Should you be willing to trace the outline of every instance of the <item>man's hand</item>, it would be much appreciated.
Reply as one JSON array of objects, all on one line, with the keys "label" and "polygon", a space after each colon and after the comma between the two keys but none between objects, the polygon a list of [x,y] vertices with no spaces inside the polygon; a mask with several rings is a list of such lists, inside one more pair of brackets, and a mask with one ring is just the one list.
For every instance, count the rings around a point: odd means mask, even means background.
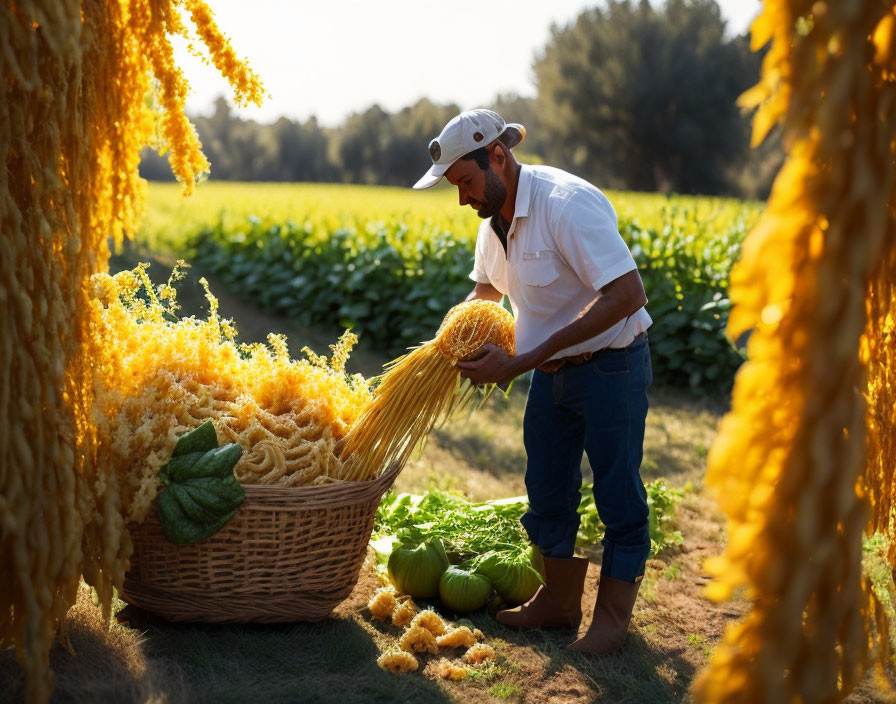
[{"label": "man's hand", "polygon": [[491,343],[486,343],[475,353],[475,357],[466,359],[458,362],[457,367],[462,377],[468,379],[475,384],[508,382],[525,371],[520,364],[521,359],[517,357],[512,357],[501,348]]}]

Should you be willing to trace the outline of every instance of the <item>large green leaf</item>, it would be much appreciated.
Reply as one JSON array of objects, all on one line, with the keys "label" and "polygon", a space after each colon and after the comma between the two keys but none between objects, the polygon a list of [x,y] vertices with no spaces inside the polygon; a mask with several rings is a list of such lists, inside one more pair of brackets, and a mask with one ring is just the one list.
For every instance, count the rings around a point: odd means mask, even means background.
[{"label": "large green leaf", "polygon": [[232,472],[242,453],[241,445],[232,443],[219,447],[213,424],[209,421],[180,438],[172,454],[172,459],[160,470],[160,477],[166,485],[156,500],[159,521],[167,538],[177,544],[193,543],[214,534],[228,521],[245,498],[245,493]]},{"label": "large green leaf", "polygon": [[172,453],[172,458],[195,452],[205,452],[218,446],[218,442],[215,429],[213,423],[209,420],[180,437]]}]

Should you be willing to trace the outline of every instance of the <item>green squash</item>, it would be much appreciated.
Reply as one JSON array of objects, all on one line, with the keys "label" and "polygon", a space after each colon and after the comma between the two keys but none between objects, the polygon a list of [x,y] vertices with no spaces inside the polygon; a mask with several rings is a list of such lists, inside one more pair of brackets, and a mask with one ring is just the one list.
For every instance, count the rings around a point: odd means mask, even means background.
[{"label": "green squash", "polygon": [[429,541],[418,543],[406,542],[396,545],[389,556],[387,567],[389,578],[398,592],[417,598],[432,598],[439,594],[439,581],[442,574],[448,567],[449,561],[441,543],[437,538]]},{"label": "green squash", "polygon": [[182,436],[173,450],[171,459],[160,471],[160,478],[166,485],[156,500],[157,514],[164,533],[169,540],[177,544],[192,543],[214,534],[228,521],[245,498],[245,492],[234,476],[233,469],[241,456],[242,448],[237,443],[218,447],[213,423],[207,422]]},{"label": "green squash", "polygon": [[533,547],[524,552],[516,554],[493,552],[487,553],[477,560],[474,571],[489,578],[498,594],[506,603],[513,604],[525,603],[533,596],[543,581],[537,567],[540,561],[540,553]]},{"label": "green squash", "polygon": [[492,585],[490,580],[484,575],[469,571],[456,566],[449,566],[442,574],[439,584],[439,596],[444,605],[455,612],[464,613],[482,608],[492,595]]}]

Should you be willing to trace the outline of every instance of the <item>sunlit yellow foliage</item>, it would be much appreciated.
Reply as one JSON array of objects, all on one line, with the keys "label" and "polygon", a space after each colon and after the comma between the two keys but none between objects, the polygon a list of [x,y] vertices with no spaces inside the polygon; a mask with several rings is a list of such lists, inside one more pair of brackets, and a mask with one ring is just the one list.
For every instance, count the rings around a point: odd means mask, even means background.
[{"label": "sunlit yellow foliage", "polygon": [[[171,36],[186,31],[178,5],[170,0],[17,0],[0,4],[0,104],[0,305],[4,312],[0,360],[0,560],[5,569],[0,585],[0,648],[14,644],[27,676],[27,700],[46,701],[50,695],[49,651],[58,625],[75,599],[81,573],[96,589],[107,615],[114,585],[120,586],[122,558],[122,489],[115,474],[96,464],[97,443],[92,418],[92,393],[97,361],[103,358],[102,341],[92,339],[88,278],[106,268],[108,239],[135,230],[145,191],[136,171],[143,146],[152,142],[168,147],[175,172],[188,192],[207,165],[183,110],[187,84],[172,60]],[[258,100],[261,85],[241,63],[229,62],[221,66],[243,99]],[[226,54],[226,47],[202,1],[190,0],[201,36]]]},{"label": "sunlit yellow foliage", "polygon": [[[742,258],[731,275],[729,332],[734,337],[751,330],[747,361],[737,376],[732,406],[709,456],[708,478],[729,518],[728,544],[722,557],[706,565],[716,578],[709,595],[723,599],[742,586],[753,603],[752,612],[741,622],[729,627],[709,666],[694,685],[698,702],[838,702],[856,685],[871,657],[887,663],[889,634],[884,612],[860,571],[863,533],[877,528],[893,540],[894,416],[894,281],[896,277],[896,163],[896,49],[892,1],[804,2],[793,0],[767,0],[751,31],[754,50],[769,45],[760,83],[742,98],[745,105],[760,107],[754,122],[754,144],[780,121],[789,156],[774,185],[766,212],[744,243]],[[868,496],[875,513],[870,524]]]}]

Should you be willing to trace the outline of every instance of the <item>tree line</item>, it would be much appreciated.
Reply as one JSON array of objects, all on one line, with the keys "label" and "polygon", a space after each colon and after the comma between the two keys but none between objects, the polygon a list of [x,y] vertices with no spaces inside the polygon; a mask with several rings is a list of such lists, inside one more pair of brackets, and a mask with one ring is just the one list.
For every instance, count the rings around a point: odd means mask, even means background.
[{"label": "tree line", "polygon": [[[759,79],[762,54],[750,52],[748,36],[728,36],[716,0],[669,0],[655,8],[646,0],[610,0],[587,10],[566,26],[553,25],[547,43],[533,58],[536,96],[498,95],[488,107],[527,127],[527,138],[516,150],[520,161],[544,163],[568,169],[605,188],[765,198],[783,156],[783,148],[776,134],[755,150],[749,149],[751,116],[737,106],[737,97]],[[349,116],[337,128],[322,127],[314,117],[303,122],[282,118],[269,125],[239,118],[221,96],[210,115],[193,118],[210,164],[212,180],[339,182],[410,186],[430,164],[426,145],[461,108],[425,99],[392,114],[375,105]],[[141,175],[152,180],[173,179],[164,157],[148,149],[141,164]]]}]

